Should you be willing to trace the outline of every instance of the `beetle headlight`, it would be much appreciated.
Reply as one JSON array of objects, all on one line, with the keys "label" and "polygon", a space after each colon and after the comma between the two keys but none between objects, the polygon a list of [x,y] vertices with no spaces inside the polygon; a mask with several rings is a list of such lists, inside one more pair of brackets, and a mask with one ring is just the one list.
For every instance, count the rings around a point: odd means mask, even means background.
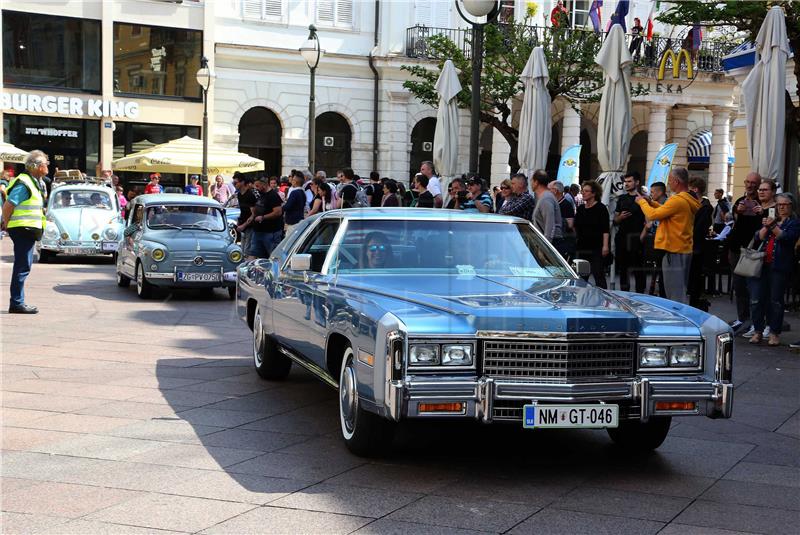
[{"label": "beetle headlight", "polygon": [[409,347],[409,365],[414,366],[434,366],[440,364],[440,357],[439,346],[436,344],[414,344]]},{"label": "beetle headlight", "polygon": [[233,250],[229,252],[228,256],[230,261],[235,263],[239,263],[242,259],[242,253],[241,251],[237,249],[238,250]]},{"label": "beetle headlight", "polygon": [[156,261],[162,261],[165,257],[165,252],[163,249],[157,248],[151,252],[151,257]]},{"label": "beetle headlight", "polygon": [[47,225],[45,231],[45,235],[49,238],[56,238],[58,235],[58,230],[54,225]]},{"label": "beetle headlight", "polygon": [[449,366],[471,366],[473,362],[473,349],[471,344],[447,344],[442,346],[442,365]]},{"label": "beetle headlight", "polygon": [[671,347],[669,353],[669,362],[670,366],[685,367],[697,367],[699,364],[700,351],[698,345],[680,345]]},{"label": "beetle headlight", "polygon": [[116,230],[111,227],[107,227],[109,228],[106,228],[103,234],[105,238],[106,239],[112,241],[116,240],[118,238],[118,234]]},{"label": "beetle headlight", "polygon": [[61,235],[62,240],[68,240],[69,238],[69,236],[67,232],[63,232]]},{"label": "beetle headlight", "polygon": [[639,346],[639,363],[640,367],[666,367],[667,363],[667,346]]}]

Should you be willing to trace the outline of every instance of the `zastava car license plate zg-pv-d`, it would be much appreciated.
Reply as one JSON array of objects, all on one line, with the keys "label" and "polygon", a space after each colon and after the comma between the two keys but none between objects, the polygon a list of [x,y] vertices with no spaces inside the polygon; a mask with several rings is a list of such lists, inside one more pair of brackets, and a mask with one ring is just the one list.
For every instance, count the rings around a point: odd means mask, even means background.
[{"label": "zastava car license plate zg-pv-d", "polygon": [[217,282],[221,280],[221,274],[217,272],[203,273],[177,272],[177,280],[187,282]]},{"label": "zastava car license plate zg-pv-d", "polygon": [[618,405],[612,405],[589,404],[573,405],[544,405],[530,404],[523,407],[523,427],[528,428],[611,428],[618,427]]}]

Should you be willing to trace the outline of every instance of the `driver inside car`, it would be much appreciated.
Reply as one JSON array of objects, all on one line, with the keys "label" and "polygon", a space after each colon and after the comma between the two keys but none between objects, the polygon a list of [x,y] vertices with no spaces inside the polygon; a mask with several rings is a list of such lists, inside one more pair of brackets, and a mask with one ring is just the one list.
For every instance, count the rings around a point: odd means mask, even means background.
[{"label": "driver inside car", "polygon": [[366,237],[362,251],[362,255],[361,264],[363,269],[379,269],[387,267],[392,257],[392,250],[391,245],[382,232],[372,232]]}]

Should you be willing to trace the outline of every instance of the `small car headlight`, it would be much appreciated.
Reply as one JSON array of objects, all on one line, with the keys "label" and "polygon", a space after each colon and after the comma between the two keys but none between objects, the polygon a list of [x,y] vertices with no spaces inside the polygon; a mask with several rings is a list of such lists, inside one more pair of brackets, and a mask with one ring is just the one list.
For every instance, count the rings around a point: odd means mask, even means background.
[{"label": "small car headlight", "polygon": [[473,352],[472,345],[468,344],[450,344],[442,346],[442,365],[451,366],[471,366],[473,362]]},{"label": "small car headlight", "polygon": [[92,240],[96,240],[95,241],[100,239],[100,234],[96,233],[93,233],[91,236]]},{"label": "small car headlight", "polygon": [[68,240],[69,238],[69,237],[68,233],[64,232],[61,235],[61,239],[64,240]]},{"label": "small car headlight", "polygon": [[50,238],[56,238],[58,235],[58,229],[53,226],[47,226],[45,230],[45,235]]},{"label": "small car headlight", "polygon": [[107,240],[111,240],[112,241],[117,239],[118,237],[117,231],[113,228],[111,227],[107,227],[104,232],[104,236]]},{"label": "small car headlight", "polygon": [[412,366],[432,366],[440,364],[439,346],[436,344],[415,344],[410,346],[409,351],[409,364]]},{"label": "small car headlight", "polygon": [[643,346],[639,348],[639,361],[640,367],[665,367],[667,364],[667,346]]},{"label": "small car headlight", "polygon": [[228,256],[231,262],[237,263],[241,261],[242,259],[242,255],[241,251],[237,250],[233,250],[229,252]]},{"label": "small car headlight", "polygon": [[156,261],[162,261],[165,257],[165,252],[163,249],[157,248],[151,252],[151,257]]},{"label": "small car headlight", "polygon": [[674,346],[670,348],[669,359],[670,366],[689,367],[695,367],[699,365],[699,355],[700,353],[698,345],[681,345],[679,346]]}]

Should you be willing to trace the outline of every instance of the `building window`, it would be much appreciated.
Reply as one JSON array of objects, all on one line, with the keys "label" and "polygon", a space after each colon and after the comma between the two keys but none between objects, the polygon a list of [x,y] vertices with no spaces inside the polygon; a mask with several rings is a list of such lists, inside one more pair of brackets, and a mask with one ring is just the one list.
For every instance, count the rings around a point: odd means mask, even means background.
[{"label": "building window", "polygon": [[194,78],[180,75],[178,65],[182,65],[181,72],[196,72],[200,67],[200,60],[202,53],[202,31],[138,25],[122,23],[114,23],[115,31],[120,36],[114,47],[114,72],[119,72],[122,78],[114,80],[115,93],[142,94],[193,99],[199,99],[202,91]]},{"label": "building window", "polygon": [[414,15],[415,25],[437,28],[450,28],[451,24],[451,16],[452,2],[442,2],[434,0],[414,0]]},{"label": "building window", "polygon": [[101,29],[99,21],[10,11],[3,11],[3,82],[5,86],[17,86],[51,88],[64,88],[99,93],[101,89]]},{"label": "building window", "polygon": [[241,14],[242,18],[249,20],[282,22],[284,11],[284,0],[240,0]]},{"label": "building window", "polygon": [[351,29],[353,28],[353,22],[354,4],[353,0],[317,0],[317,6],[316,19],[318,24],[322,26]]}]

